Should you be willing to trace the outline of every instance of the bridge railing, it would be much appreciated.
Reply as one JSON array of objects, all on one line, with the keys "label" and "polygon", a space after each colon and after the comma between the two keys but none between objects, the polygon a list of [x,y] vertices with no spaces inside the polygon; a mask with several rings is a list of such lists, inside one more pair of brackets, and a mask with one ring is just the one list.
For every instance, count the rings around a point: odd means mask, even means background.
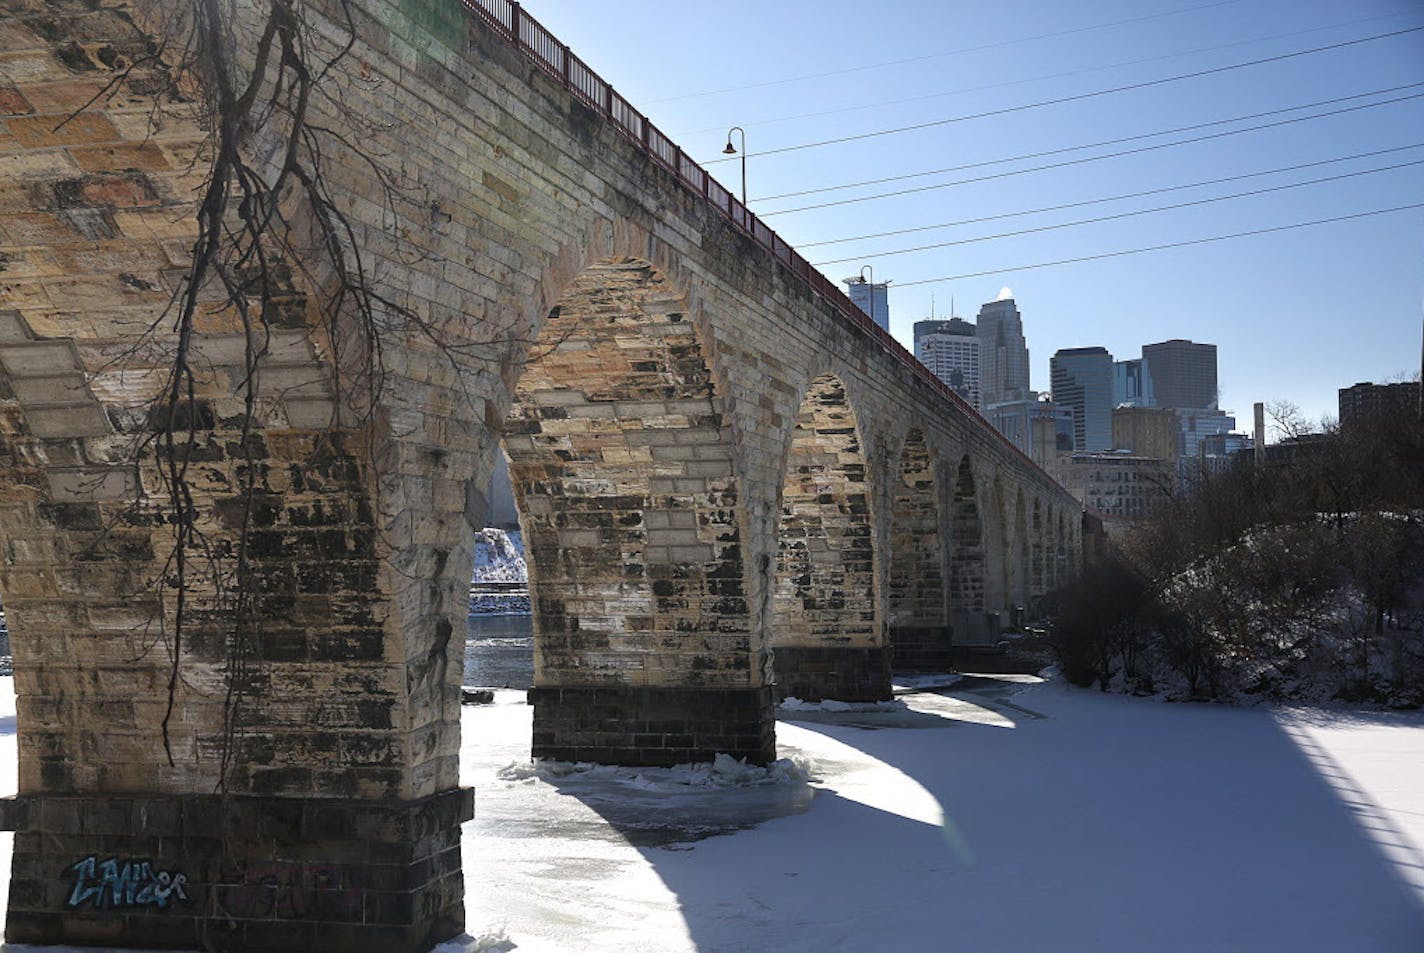
[{"label": "bridge railing", "polygon": [[460,0],[465,7],[528,55],[534,63],[560,81],[572,94],[609,120],[613,125],[705,199],[728,220],[787,267],[816,294],[964,412],[981,419],[988,431],[1001,441],[1006,448],[1033,469],[1048,476],[1030,457],[982,418],[977,411],[851,301],[847,295],[750,210],[534,18],[525,13],[517,0]]}]

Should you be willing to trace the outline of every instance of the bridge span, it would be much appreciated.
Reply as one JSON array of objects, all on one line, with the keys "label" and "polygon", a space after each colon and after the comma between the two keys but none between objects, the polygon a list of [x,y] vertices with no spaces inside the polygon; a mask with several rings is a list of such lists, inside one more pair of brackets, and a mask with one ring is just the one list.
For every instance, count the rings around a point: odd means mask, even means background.
[{"label": "bridge span", "polygon": [[[45,0],[5,6],[0,30],[0,587],[12,634],[19,716],[20,792],[0,813],[17,832],[6,935],[11,941],[261,950],[416,950],[458,932],[463,916],[458,830],[473,801],[459,783],[459,686],[472,547],[496,453],[507,454],[527,547],[535,625],[534,756],[635,764],[775,755],[773,704],[780,698],[887,699],[892,667],[944,667],[951,646],[988,638],[994,617],[1033,602],[1076,570],[1081,508],[519,6],[506,0],[308,0],[290,23],[322,70],[307,120],[330,209],[308,196],[281,197],[286,242],[311,253],[277,262],[284,290],[249,307],[242,265],[205,290],[189,334],[176,335],[171,303],[190,275],[214,125],[192,90],[212,74],[175,74],[186,22],[163,4]],[[243,134],[251,167],[275,177],[288,120],[278,109]],[[236,2],[237,71],[257,70],[266,5]],[[343,260],[360,266],[366,312],[312,238],[338,212]],[[192,352],[180,415],[162,403],[179,344]],[[175,537],[188,531],[189,567],[177,577]]]}]

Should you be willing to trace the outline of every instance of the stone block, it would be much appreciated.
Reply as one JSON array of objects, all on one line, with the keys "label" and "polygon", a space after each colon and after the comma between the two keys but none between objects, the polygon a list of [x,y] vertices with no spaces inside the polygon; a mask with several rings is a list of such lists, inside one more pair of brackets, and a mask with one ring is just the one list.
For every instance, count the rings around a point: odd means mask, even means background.
[{"label": "stone block", "polygon": [[72,469],[52,469],[47,474],[52,499],[58,503],[70,503],[92,501],[127,501],[133,499],[136,490],[133,471],[129,469],[108,469],[76,468]]},{"label": "stone block", "polygon": [[171,165],[162,149],[154,142],[126,142],[94,146],[71,146],[68,153],[84,171],[107,171],[115,169],[131,169],[148,172],[160,171],[170,169]]},{"label": "stone block", "polygon": [[62,439],[66,437],[102,437],[114,432],[102,407],[96,402],[89,405],[48,406],[27,406],[24,410],[24,421],[34,435],[43,439]]},{"label": "stone block", "polygon": [[888,648],[863,648],[828,646],[791,646],[779,645],[773,650],[774,690],[777,700],[793,697],[812,702],[828,699],[850,702],[886,701],[892,698],[890,652]]},{"label": "stone block", "polygon": [[762,765],[775,757],[774,716],[770,691],[765,688],[639,688],[615,685],[606,687],[537,687],[529,691],[529,703],[534,706],[534,756],[564,760],[637,765],[663,765],[712,760],[719,752]]},{"label": "stone block", "polygon": [[[46,405],[51,407],[69,405],[98,405],[87,386],[84,375],[76,370],[51,376],[16,376],[11,381],[11,389],[23,405]],[[76,436],[89,436],[93,434],[76,434]]]},{"label": "stone block", "polygon": [[0,347],[0,362],[12,377],[32,376],[42,377],[73,372],[82,368],[78,353],[72,341],[34,340],[8,343]]},{"label": "stone block", "polygon": [[0,310],[0,345],[27,342],[34,340],[34,335],[21,313],[14,310]]}]

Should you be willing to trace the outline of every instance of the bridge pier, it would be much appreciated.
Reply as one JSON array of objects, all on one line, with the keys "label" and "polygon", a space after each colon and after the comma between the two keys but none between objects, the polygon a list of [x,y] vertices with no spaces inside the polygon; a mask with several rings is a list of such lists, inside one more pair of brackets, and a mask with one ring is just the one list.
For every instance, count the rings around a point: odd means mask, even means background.
[{"label": "bridge pier", "polygon": [[[473,815],[473,793],[458,782],[462,623],[469,572],[465,484],[442,474],[437,458],[475,474],[470,434],[483,424],[442,361],[390,341],[386,402],[355,418],[316,299],[297,272],[265,302],[249,328],[222,291],[205,293],[190,343],[191,390],[172,415],[160,394],[173,369],[172,299],[187,278],[209,134],[192,96],[166,97],[167,74],[133,6],[51,0],[7,6],[0,15],[7,56],[27,65],[2,101],[5,215],[0,260],[45,263],[8,268],[0,294],[0,579],[15,660],[20,794],[0,802],[0,826],[15,831],[5,935],[13,943],[233,951],[421,953],[464,929],[461,823]],[[168,460],[181,459],[191,534],[181,577],[174,557],[179,519],[168,495]],[[364,170],[332,164],[327,180],[338,194],[362,193]],[[171,455],[157,449],[171,424],[179,446]],[[301,225],[301,207],[283,211]]]},{"label": "bridge pier", "polygon": [[952,663],[951,649],[952,634],[948,624],[945,595],[947,591],[940,498],[935,461],[928,448],[923,431],[915,428],[907,436],[897,472],[892,478],[893,489],[889,581],[889,635],[895,670],[949,670]]},{"label": "bridge pier", "polygon": [[10,943],[63,944],[244,951],[421,951],[463,930],[463,879],[459,846],[460,824],[472,816],[472,791],[463,788],[416,800],[310,797],[134,794],[129,796],[38,794],[0,802],[0,824],[16,832],[5,934]]},{"label": "bridge pier", "polygon": [[776,758],[772,688],[720,688],[616,686],[592,687],[535,687],[528,693],[534,719],[531,754],[535,757],[612,764],[665,766],[710,761],[720,752],[761,765]]},{"label": "bridge pier", "polygon": [[855,415],[847,400],[845,384],[833,375],[824,375],[811,382],[799,409],[786,458],[776,572],[775,623],[772,640],[777,699],[795,697],[804,700],[879,701],[891,698],[891,662],[883,615],[876,595],[875,546],[867,468]]},{"label": "bridge pier", "polygon": [[987,612],[986,586],[988,541],[981,512],[981,497],[970,455],[964,454],[955,469],[950,518],[950,620],[954,643],[959,646],[991,643],[997,639],[998,633]]},{"label": "bridge pier", "polygon": [[535,639],[533,756],[604,763],[663,765],[710,760],[720,752],[763,764],[776,757],[771,692],[763,683],[762,645],[754,643],[743,559],[743,517],[730,423],[702,348],[702,336],[684,295],[645,260],[619,259],[591,264],[573,279],[551,309],[517,385],[504,436],[529,565]]},{"label": "bridge pier", "polygon": [[[460,824],[473,815],[472,791],[458,787],[458,676],[463,647],[439,613],[441,594],[457,587],[408,583],[385,573],[393,554],[383,550],[354,432],[322,432],[261,423],[245,435],[226,413],[239,335],[199,335],[197,345],[223,369],[197,383],[203,475],[191,481],[197,525],[215,553],[236,546],[235,518],[249,512],[253,622],[239,625],[219,586],[224,561],[192,555],[181,643],[173,602],[160,600],[158,579],[171,575],[172,529],[138,488],[159,486],[158,461],[149,454],[133,466],[105,463],[114,444],[142,435],[152,421],[100,402],[103,381],[69,339],[40,338],[26,321],[0,313],[0,387],[27,396],[6,406],[0,457],[45,461],[44,468],[0,467],[0,551],[7,554],[0,576],[16,663],[20,795],[0,802],[0,827],[15,831],[6,928],[8,941],[231,950],[421,951],[463,929]],[[320,381],[322,366],[302,333],[278,331],[273,358],[262,366],[270,381],[292,371]],[[60,396],[93,415],[90,433],[48,431],[29,396]],[[256,466],[270,482],[248,510],[238,474]],[[81,389],[43,375],[66,360],[96,382]],[[401,621],[394,607],[403,598],[429,614]]]}]

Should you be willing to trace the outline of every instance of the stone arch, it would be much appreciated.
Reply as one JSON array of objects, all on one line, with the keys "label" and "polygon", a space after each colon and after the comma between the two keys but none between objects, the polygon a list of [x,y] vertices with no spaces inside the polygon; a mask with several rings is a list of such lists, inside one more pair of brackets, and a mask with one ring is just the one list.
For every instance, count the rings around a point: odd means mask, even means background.
[{"label": "stone arch", "polygon": [[1031,569],[1030,590],[1030,598],[1033,605],[1033,614],[1037,615],[1038,601],[1048,591],[1048,572],[1045,562],[1047,550],[1045,539],[1045,525],[1042,500],[1035,495],[1032,504],[1032,518],[1030,530],[1031,547],[1030,562]]},{"label": "stone arch", "polygon": [[888,589],[889,635],[895,669],[946,669],[950,664],[950,640],[946,611],[946,585],[938,487],[934,456],[927,444],[923,430],[915,427],[907,433],[892,486]]},{"label": "stone arch", "polygon": [[761,682],[760,645],[754,645],[744,591],[742,517],[730,424],[685,296],[648,262],[636,258],[595,262],[576,277],[551,309],[516,386],[503,437],[526,546],[535,630],[534,756],[613,763],[666,764],[708,759],[720,751],[762,762],[775,755],[769,697]]},{"label": "stone arch", "polygon": [[1028,512],[1023,488],[1017,488],[1014,497],[1013,526],[1009,560],[1010,567],[1008,595],[1010,615],[1016,625],[1021,625],[1023,612],[1026,608],[1030,598],[1031,553],[1029,537]]},{"label": "stone arch", "polygon": [[950,516],[950,618],[955,644],[983,643],[989,638],[985,609],[987,565],[984,521],[981,517],[978,487],[971,458],[967,454],[961,458],[955,473]]},{"label": "stone arch", "polygon": [[1056,524],[1054,562],[1055,566],[1055,582],[1061,586],[1069,578],[1068,549],[1069,543],[1065,515],[1060,508],[1058,512]]},{"label": "stone arch", "polygon": [[867,462],[857,420],[841,378],[827,373],[809,383],[799,407],[787,451],[781,490],[772,638],[776,695],[806,699],[876,700],[890,697],[888,653],[876,590],[875,548]]},{"label": "stone arch", "polygon": [[1002,476],[996,469],[989,480],[989,510],[985,524],[985,536],[989,570],[986,577],[985,594],[985,607],[988,612],[998,614],[1001,624],[1008,622],[1006,610],[1010,604],[1012,587],[1012,545],[1010,515]]}]

